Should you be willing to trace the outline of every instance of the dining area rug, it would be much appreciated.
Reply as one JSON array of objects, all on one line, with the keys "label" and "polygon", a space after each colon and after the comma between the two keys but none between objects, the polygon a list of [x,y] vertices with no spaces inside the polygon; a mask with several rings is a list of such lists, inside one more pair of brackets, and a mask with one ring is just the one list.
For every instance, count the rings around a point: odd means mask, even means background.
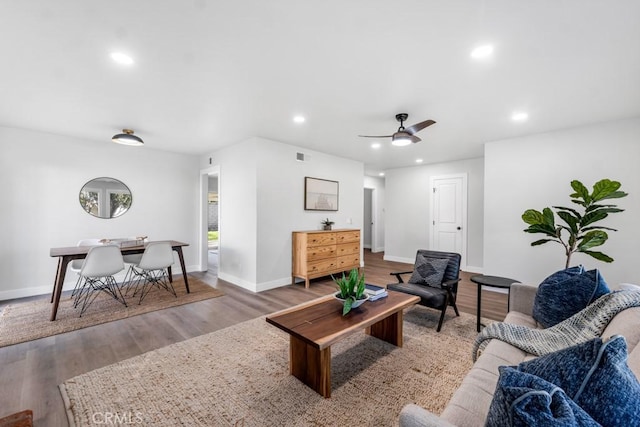
[{"label": "dining area rug", "polygon": [[464,313],[446,321],[440,333],[435,331],[439,315],[436,311],[417,306],[404,313],[404,346],[400,348],[358,331],[332,346],[332,398],[324,398],[289,374],[289,335],[266,323],[264,316],[217,331],[177,343],[71,378],[59,386],[71,426],[95,425],[106,413],[143,425],[166,426],[292,426],[397,425],[398,414],[406,403],[415,403],[438,414],[442,411],[472,366],[471,351],[476,332],[475,317]]},{"label": "dining area rug", "polygon": [[190,294],[186,292],[183,279],[175,277],[173,284],[177,297],[163,289],[153,286],[140,305],[137,298],[127,298],[127,307],[102,291],[91,304],[83,315],[79,318],[80,308],[73,308],[73,301],[70,296],[71,292],[64,292],[61,297],[56,320],[50,321],[51,310],[53,305],[50,301],[50,295],[44,295],[40,298],[24,302],[10,303],[0,309],[0,347],[16,344],[67,332],[167,308],[218,297],[224,295],[222,292],[195,278],[189,277]]}]

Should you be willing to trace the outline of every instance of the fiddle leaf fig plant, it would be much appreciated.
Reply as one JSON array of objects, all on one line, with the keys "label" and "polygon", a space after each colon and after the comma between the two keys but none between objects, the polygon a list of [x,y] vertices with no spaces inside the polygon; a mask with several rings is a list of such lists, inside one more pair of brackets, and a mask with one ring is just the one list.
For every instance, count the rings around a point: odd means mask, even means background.
[{"label": "fiddle leaf fig plant", "polygon": [[[591,249],[603,245],[609,237],[606,231],[618,231],[615,229],[595,224],[612,214],[625,211],[614,204],[601,204],[603,200],[623,198],[629,195],[620,190],[621,183],[607,179],[602,179],[594,184],[591,193],[579,180],[573,180],[570,185],[574,191],[570,196],[572,202],[580,206],[575,209],[567,207],[553,206],[554,211],[548,207],[540,211],[529,209],[522,214],[522,220],[530,226],[523,231],[530,233],[541,233],[547,237],[533,242],[530,246],[537,246],[549,242],[555,242],[560,244],[565,248],[566,261],[565,268],[569,267],[572,254],[576,252],[584,253],[598,260],[609,263],[613,261],[611,257],[599,251],[595,251]],[[556,223],[555,215],[562,221]]]},{"label": "fiddle leaf fig plant", "polygon": [[358,269],[356,267],[350,271],[349,276],[345,276],[344,271],[341,278],[335,278],[331,276],[340,291],[338,297],[344,300],[343,307],[343,315],[346,315],[351,310],[353,303],[357,300],[365,299],[365,280],[364,273],[360,276]]}]

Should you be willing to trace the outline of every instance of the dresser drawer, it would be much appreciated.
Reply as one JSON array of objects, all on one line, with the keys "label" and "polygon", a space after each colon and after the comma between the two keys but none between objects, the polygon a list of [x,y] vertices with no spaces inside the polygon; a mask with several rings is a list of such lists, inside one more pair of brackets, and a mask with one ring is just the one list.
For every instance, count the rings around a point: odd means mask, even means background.
[{"label": "dresser drawer", "polygon": [[328,245],[330,246],[325,246],[309,247],[307,250],[307,261],[314,261],[331,258],[335,258],[336,254],[336,245]]},{"label": "dresser drawer", "polygon": [[336,255],[341,256],[353,254],[358,254],[358,256],[360,251],[360,247],[359,243],[348,243],[346,244],[341,244],[337,245]]},{"label": "dresser drawer", "polygon": [[311,262],[308,263],[307,274],[314,274],[323,272],[327,272],[327,274],[335,270],[337,266],[337,262],[335,258],[331,259]]},{"label": "dresser drawer", "polygon": [[311,233],[307,235],[307,247],[311,247],[329,245],[334,245],[336,242],[336,233]]},{"label": "dresser drawer", "polygon": [[359,245],[360,239],[360,232],[357,230],[353,231],[349,231],[341,232],[337,233],[336,238],[336,242],[339,243],[346,243],[357,242]]},{"label": "dresser drawer", "polygon": [[337,264],[340,269],[344,269],[359,268],[360,266],[360,261],[359,254],[353,254],[351,255],[341,256],[337,258]]}]

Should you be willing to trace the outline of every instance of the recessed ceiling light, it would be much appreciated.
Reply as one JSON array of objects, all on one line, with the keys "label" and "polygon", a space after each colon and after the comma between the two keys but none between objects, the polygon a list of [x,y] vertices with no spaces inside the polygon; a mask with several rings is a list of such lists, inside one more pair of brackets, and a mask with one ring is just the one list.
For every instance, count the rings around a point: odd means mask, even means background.
[{"label": "recessed ceiling light", "polygon": [[293,121],[296,123],[304,123],[306,119],[305,118],[305,117],[301,115],[296,115],[298,116],[294,116]]},{"label": "recessed ceiling light", "polygon": [[417,163],[422,163],[423,161],[423,159],[419,158],[414,161]]},{"label": "recessed ceiling light", "polygon": [[122,65],[131,65],[134,63],[133,58],[121,52],[114,52],[109,56],[116,62]]},{"label": "recessed ceiling light", "polygon": [[380,172],[379,175],[379,176],[383,176],[386,174],[384,172]]},{"label": "recessed ceiling light", "polygon": [[381,146],[381,144],[379,143],[372,143],[371,146],[371,148],[375,149],[379,149]]},{"label": "recessed ceiling light", "polygon": [[520,122],[525,121],[528,119],[528,113],[524,112],[514,112],[511,117],[512,120]]},{"label": "recessed ceiling light", "polygon": [[479,46],[472,50],[471,55],[472,58],[477,59],[487,58],[493,54],[493,49],[494,49],[492,45],[481,45],[483,46]]}]

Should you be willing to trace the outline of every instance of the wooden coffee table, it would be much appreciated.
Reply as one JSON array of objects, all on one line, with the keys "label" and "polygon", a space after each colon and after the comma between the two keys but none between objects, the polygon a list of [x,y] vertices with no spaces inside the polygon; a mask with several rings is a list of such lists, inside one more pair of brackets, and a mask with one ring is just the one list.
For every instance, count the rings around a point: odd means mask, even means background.
[{"label": "wooden coffee table", "polygon": [[342,317],[342,304],[331,295],[314,300],[267,316],[266,321],[286,332],[290,335],[290,373],[326,398],[331,397],[331,345],[354,332],[364,329],[366,333],[400,347],[403,345],[403,310],[419,302],[419,297],[389,290],[389,296],[373,302],[369,301]]}]

